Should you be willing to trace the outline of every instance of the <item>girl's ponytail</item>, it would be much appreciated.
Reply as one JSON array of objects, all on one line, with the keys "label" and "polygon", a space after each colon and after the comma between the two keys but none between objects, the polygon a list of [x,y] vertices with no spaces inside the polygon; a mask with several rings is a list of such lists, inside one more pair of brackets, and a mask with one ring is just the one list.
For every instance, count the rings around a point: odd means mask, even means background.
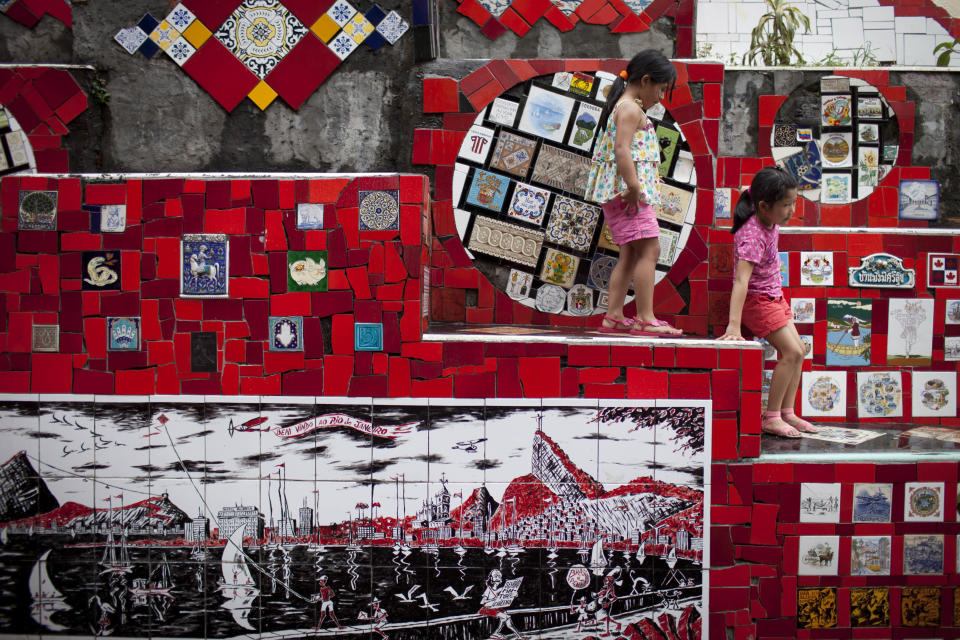
[{"label": "girl's ponytail", "polygon": [[628,63],[624,71],[619,74],[610,88],[600,119],[600,128],[605,129],[611,113],[614,107],[623,94],[629,82],[638,82],[645,76],[649,75],[652,80],[657,83],[666,83],[670,85],[668,94],[672,93],[673,85],[676,81],[677,72],[670,60],[657,50],[647,49],[636,54]]},{"label": "girl's ponytail", "polygon": [[600,117],[600,124],[601,130],[606,128],[609,118],[613,108],[622,96],[626,88],[626,81],[623,76],[626,73],[622,72],[616,78],[612,84]]},{"label": "girl's ponytail", "polygon": [[734,233],[754,215],[755,209],[749,187],[740,193],[741,194],[735,206],[733,214],[733,223],[731,232]]}]

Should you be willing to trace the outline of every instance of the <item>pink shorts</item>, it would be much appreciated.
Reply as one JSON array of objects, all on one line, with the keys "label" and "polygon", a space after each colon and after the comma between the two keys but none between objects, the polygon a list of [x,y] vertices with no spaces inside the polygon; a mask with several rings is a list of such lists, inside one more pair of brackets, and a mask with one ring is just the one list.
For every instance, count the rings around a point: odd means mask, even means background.
[{"label": "pink shorts", "polygon": [[659,227],[655,210],[650,204],[641,203],[635,208],[627,206],[620,197],[615,197],[602,205],[605,220],[615,243],[620,246],[640,238],[654,238],[659,236]]},{"label": "pink shorts", "polygon": [[786,325],[794,318],[789,304],[782,296],[775,299],[769,296],[754,294],[747,294],[743,307],[741,318],[742,324],[756,336],[762,338]]}]

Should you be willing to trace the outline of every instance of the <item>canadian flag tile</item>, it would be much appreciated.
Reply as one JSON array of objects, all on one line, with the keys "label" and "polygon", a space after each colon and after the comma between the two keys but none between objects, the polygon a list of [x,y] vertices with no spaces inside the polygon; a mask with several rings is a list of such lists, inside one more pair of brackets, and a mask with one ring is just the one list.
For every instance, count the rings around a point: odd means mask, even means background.
[{"label": "canadian flag tile", "polygon": [[960,260],[960,255],[956,254],[929,253],[928,256],[928,287],[948,287],[957,288],[960,284],[960,279],[958,279]]}]

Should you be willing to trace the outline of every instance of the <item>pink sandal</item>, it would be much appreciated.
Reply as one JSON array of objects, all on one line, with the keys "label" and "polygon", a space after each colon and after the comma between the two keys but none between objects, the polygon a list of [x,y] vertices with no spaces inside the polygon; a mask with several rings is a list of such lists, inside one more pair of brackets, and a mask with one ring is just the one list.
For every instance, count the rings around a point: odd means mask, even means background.
[{"label": "pink sandal", "polygon": [[636,321],[636,318],[626,318],[622,321],[617,320],[606,314],[603,319],[614,323],[615,327],[608,327],[601,325],[598,330],[600,333],[621,334],[627,334],[631,333],[632,328]]},{"label": "pink sandal", "polygon": [[634,329],[630,331],[630,335],[638,336],[651,337],[678,336],[682,335],[682,331],[675,333],[673,331],[651,331],[646,328],[651,327],[667,327],[675,332],[675,328],[665,321],[657,319],[651,322],[636,322],[641,325],[639,329]]}]

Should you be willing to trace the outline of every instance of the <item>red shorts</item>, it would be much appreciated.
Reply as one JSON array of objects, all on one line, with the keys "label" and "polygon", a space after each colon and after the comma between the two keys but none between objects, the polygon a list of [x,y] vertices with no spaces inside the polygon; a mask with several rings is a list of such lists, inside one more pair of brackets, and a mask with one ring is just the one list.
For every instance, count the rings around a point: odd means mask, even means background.
[{"label": "red shorts", "polygon": [[741,323],[756,336],[762,338],[786,325],[794,318],[789,304],[782,296],[775,299],[769,296],[754,294],[747,294],[743,307],[741,318]]}]

